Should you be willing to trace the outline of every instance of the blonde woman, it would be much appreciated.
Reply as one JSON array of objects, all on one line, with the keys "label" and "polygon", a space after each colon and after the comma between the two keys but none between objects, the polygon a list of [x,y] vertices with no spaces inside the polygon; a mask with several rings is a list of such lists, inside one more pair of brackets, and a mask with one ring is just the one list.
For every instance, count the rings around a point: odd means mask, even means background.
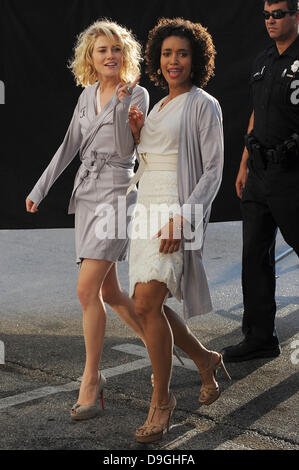
[{"label": "blonde woman", "polygon": [[[128,245],[127,228],[130,218],[126,216],[126,208],[136,202],[136,189],[126,199],[126,192],[132,176],[135,157],[134,150],[134,142],[128,121],[128,113],[130,105],[138,106],[146,116],[149,100],[147,91],[136,84],[140,73],[141,47],[129,30],[115,23],[104,19],[96,22],[79,35],[74,57],[70,66],[77,82],[84,90],[80,96],[69,127],[63,142],[46,169],[26,199],[27,212],[35,213],[40,203],[47,194],[54,182],[74,158],[78,151],[82,163],[77,173],[69,207],[69,213],[75,213],[75,230],[77,262],[80,267],[77,292],[83,311],[83,327],[86,351],[86,362],[78,399],[71,411],[71,417],[75,420],[88,419],[95,416],[98,412],[97,398],[102,396],[105,379],[103,375],[98,372],[104,340],[106,317],[104,302],[108,303],[120,317],[142,337],[142,334],[134,317],[133,303],[120,288],[115,263],[126,259]],[[107,233],[99,229],[106,216],[104,208],[108,208],[115,221],[114,233],[111,237],[111,226]],[[122,217],[124,227],[117,222]],[[119,200],[123,203],[119,209]]]}]

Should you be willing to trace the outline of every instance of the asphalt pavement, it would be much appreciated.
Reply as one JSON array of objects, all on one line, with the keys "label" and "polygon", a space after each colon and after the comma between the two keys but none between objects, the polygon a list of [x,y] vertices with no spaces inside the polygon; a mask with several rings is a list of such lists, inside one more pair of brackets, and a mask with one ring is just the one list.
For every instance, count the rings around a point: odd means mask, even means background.
[{"label": "asphalt pavement", "polygon": [[[0,231],[1,274],[0,279],[1,295],[0,310],[0,450],[82,450],[111,451],[112,459],[115,451],[177,451],[181,453],[203,450],[298,450],[298,383],[299,349],[298,318],[299,308],[299,266],[297,256],[293,253],[277,263],[277,328],[283,353],[275,359],[260,359],[227,365],[233,381],[229,382],[219,373],[219,383],[222,390],[221,398],[207,408],[198,402],[200,379],[192,361],[182,354],[185,366],[174,360],[171,388],[177,399],[170,432],[157,444],[143,445],[135,442],[135,428],[145,421],[152,389],[150,380],[151,370],[149,359],[141,341],[118,319],[109,307],[106,335],[102,360],[102,370],[108,379],[104,394],[105,409],[94,419],[82,422],[73,422],[69,415],[70,408],[76,401],[85,359],[80,304],[76,297],[76,284],[78,269],[75,263],[74,229]],[[214,307],[213,313],[193,318],[188,325],[206,347],[218,351],[241,340],[242,294],[240,279],[241,271],[241,222],[236,222],[210,223],[207,233],[204,256]],[[128,291],[128,262],[118,263],[120,283]],[[288,248],[279,233],[277,240],[277,256]],[[182,316],[182,305],[175,300],[169,300],[170,305]]]}]

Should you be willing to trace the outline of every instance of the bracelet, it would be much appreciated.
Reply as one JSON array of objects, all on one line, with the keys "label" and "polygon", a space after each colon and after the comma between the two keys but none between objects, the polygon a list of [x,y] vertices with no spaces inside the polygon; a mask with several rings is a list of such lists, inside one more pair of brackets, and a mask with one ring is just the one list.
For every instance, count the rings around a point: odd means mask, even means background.
[{"label": "bracelet", "polygon": [[169,219],[169,223],[172,222],[174,227],[175,232],[176,231],[180,231],[180,234],[182,234],[183,229],[183,225],[180,224],[175,222],[174,221],[173,217],[170,217]]},{"label": "bracelet", "polygon": [[135,144],[138,145],[140,142],[140,135],[137,139],[133,134],[133,139]]}]

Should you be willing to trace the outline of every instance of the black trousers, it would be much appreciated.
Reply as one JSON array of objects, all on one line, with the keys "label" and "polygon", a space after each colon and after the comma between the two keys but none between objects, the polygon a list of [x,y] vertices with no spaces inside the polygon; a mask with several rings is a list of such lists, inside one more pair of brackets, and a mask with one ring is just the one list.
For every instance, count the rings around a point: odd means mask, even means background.
[{"label": "black trousers", "polygon": [[291,246],[299,257],[299,156],[297,161],[291,167],[285,168],[278,164],[268,164],[266,169],[257,169],[250,157],[248,163],[249,173],[245,188],[242,195],[241,206],[243,221],[242,283],[244,307],[242,330],[245,336],[253,338],[258,342],[265,342],[273,345],[278,343],[275,327],[275,316],[276,312],[275,293],[275,242],[278,227],[287,244]]}]

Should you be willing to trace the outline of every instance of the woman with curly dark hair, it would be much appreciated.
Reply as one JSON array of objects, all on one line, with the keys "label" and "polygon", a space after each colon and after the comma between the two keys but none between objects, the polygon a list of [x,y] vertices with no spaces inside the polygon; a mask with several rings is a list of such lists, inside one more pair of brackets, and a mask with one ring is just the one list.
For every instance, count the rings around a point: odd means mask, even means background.
[{"label": "woman with curly dark hair", "polygon": [[160,64],[161,54],[161,47],[164,40],[170,36],[183,37],[189,40],[192,56],[192,71],[189,78],[191,83],[199,87],[203,88],[214,74],[214,60],[216,52],[211,36],[206,29],[199,23],[193,23],[182,18],[171,19],[163,18],[159,20],[157,26],[150,31],[147,44],[145,57],[147,68],[147,73],[155,85],[167,90],[169,89],[169,84],[167,80],[161,72]]},{"label": "woman with curly dark hair", "polygon": [[[141,322],[152,366],[154,387],[149,414],[145,424],[135,431],[139,442],[151,442],[161,439],[164,431],[169,429],[169,421],[177,400],[169,390],[172,365],[172,354],[173,342],[191,357],[198,368],[203,384],[200,391],[199,402],[209,405],[219,397],[220,391],[216,378],[216,370],[220,365],[228,376],[220,354],[206,349],[197,339],[181,319],[165,302],[170,295],[180,301],[184,298],[184,313],[186,319],[212,310],[208,285],[202,261],[202,239],[209,217],[211,206],[221,183],[223,163],[223,147],[222,114],[218,101],[201,89],[213,74],[215,50],[211,36],[203,26],[181,18],[171,19],[162,18],[150,32],[145,55],[147,72],[156,85],[168,90],[168,95],[155,105],[145,121],[142,112],[135,106],[131,108],[129,119],[132,132],[138,147],[140,165],[130,188],[139,180],[137,208],[132,229],[130,255],[130,294],[134,299],[135,311]],[[138,236],[138,228],[142,228],[142,237]],[[193,229],[193,242],[189,241]]]}]

